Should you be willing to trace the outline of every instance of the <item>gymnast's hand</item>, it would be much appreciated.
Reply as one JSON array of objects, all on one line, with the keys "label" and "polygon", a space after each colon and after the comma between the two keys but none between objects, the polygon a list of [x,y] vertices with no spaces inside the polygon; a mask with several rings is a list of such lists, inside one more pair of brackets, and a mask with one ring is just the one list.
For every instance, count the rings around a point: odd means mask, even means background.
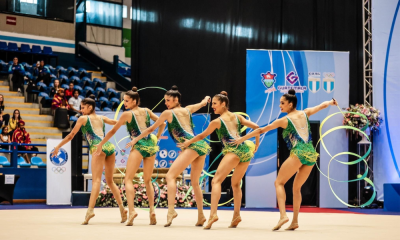
[{"label": "gymnast's hand", "polygon": [[125,148],[130,148],[136,144],[137,143],[137,139],[136,141],[137,138],[133,138],[133,140],[126,144]]},{"label": "gymnast's hand", "polygon": [[51,156],[51,158],[53,158],[57,156],[58,154],[59,148],[56,147],[56,149],[55,147]]},{"label": "gymnast's hand", "polygon": [[254,149],[253,153],[256,153],[258,149],[259,145],[260,144],[255,144],[255,151]]},{"label": "gymnast's hand", "polygon": [[184,139],[185,141],[181,143],[179,143],[178,142],[177,147],[183,149],[187,148],[190,144],[190,140],[186,139]]},{"label": "gymnast's hand", "polygon": [[239,138],[231,140],[230,143],[231,146],[236,146],[236,148],[244,141],[242,137],[239,137]]},{"label": "gymnast's hand", "polygon": [[103,144],[97,144],[99,145],[95,145],[93,146],[97,149],[96,150],[93,154],[95,156],[99,156],[102,152],[102,150]]},{"label": "gymnast's hand", "polygon": [[330,105],[336,105],[337,107],[338,103],[337,102],[333,97],[331,101],[330,100]]}]

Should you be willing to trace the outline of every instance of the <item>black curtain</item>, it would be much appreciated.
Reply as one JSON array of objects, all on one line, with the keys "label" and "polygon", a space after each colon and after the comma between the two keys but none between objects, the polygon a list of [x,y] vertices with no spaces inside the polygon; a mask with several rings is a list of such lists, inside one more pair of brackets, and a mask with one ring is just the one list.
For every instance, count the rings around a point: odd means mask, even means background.
[{"label": "black curtain", "polygon": [[[168,89],[174,84],[178,86],[183,96],[183,105],[199,102],[206,94],[212,96],[224,89],[230,95],[231,111],[245,111],[246,71],[246,49],[316,50],[333,51],[350,51],[350,103],[363,102],[363,83],[362,0],[220,0],[216,1],[206,0],[201,1],[181,0],[166,1],[162,0],[133,0],[133,9],[141,11],[139,19],[132,19],[132,84],[140,88],[150,86],[161,86]],[[155,106],[164,93],[160,91],[150,90],[141,94],[142,102],[146,107]],[[155,111],[165,111],[165,106],[161,104]],[[211,159],[219,152],[213,151]],[[206,107],[199,112],[207,112]]]}]

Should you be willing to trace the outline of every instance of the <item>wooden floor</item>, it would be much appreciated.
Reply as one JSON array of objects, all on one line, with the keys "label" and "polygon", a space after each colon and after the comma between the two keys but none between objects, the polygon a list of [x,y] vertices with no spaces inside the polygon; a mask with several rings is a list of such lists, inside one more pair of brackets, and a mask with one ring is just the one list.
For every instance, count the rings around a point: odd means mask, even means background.
[{"label": "wooden floor", "polygon": [[[175,219],[171,227],[167,228],[163,227],[166,220],[167,209],[156,209],[158,223],[155,227],[149,225],[148,211],[137,209],[139,214],[135,221],[133,226],[129,227],[120,222],[120,216],[118,208],[95,208],[95,216],[87,226],[80,225],[86,213],[86,209],[70,209],[7,210],[0,211],[0,239],[11,240],[15,239],[44,240],[49,239],[53,240],[74,239],[97,239],[101,240],[110,239],[141,239],[150,240],[155,239],[159,240],[172,239],[176,240],[185,239],[191,240],[236,239],[244,240],[262,239],[271,240],[275,239],[318,240],[333,239],[337,240],[358,239],[362,240],[369,239],[400,239],[399,227],[400,223],[400,216],[380,215],[369,215],[348,213],[300,213],[300,228],[295,231],[286,231],[282,230],[274,232],[270,230],[279,219],[279,213],[273,212],[241,211],[241,215],[243,220],[235,230],[227,228],[232,218],[233,210],[218,211],[219,221],[214,224],[212,230],[204,230],[200,227],[194,227],[197,217],[197,210],[177,209],[179,216]],[[209,210],[205,210],[205,215],[209,216]],[[291,218],[292,213],[288,213]]]}]

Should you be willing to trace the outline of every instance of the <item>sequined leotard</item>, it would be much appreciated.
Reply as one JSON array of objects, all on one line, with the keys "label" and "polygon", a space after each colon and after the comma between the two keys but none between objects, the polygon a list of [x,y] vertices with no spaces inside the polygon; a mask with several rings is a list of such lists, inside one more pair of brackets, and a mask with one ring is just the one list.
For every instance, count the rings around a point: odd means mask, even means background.
[{"label": "sequined leotard", "polygon": [[[221,126],[220,129],[217,129],[216,132],[220,140],[224,145],[222,152],[225,156],[228,153],[232,153],[236,154],[239,158],[240,162],[249,162],[254,155],[255,145],[252,141],[247,140],[240,144],[238,147],[230,145],[230,141],[235,139],[235,138],[231,133],[228,128],[228,127],[222,118],[219,118],[221,122]],[[237,133],[240,133],[240,128],[241,130],[242,126],[236,114],[235,114],[237,125]]]},{"label": "sequined leotard", "polygon": [[[175,143],[181,143],[185,141],[185,139],[191,140],[190,139],[194,138],[194,133],[193,129],[194,127],[192,119],[192,116],[189,110],[187,110],[189,115],[190,121],[190,123],[191,133],[185,130],[182,126],[178,119],[173,110],[171,110],[172,112],[173,118],[171,123],[168,123],[168,130],[173,139]],[[203,140],[200,140],[190,145],[188,148],[193,150],[197,152],[200,156],[202,156],[210,153],[211,149],[209,145]]]},{"label": "sequined leotard", "polygon": [[290,151],[290,155],[294,155],[298,157],[302,164],[306,165],[311,166],[315,164],[319,155],[315,150],[313,146],[312,141],[310,126],[309,120],[306,113],[303,112],[305,116],[306,120],[306,126],[300,129],[305,129],[307,126],[307,130],[303,130],[303,135],[307,136],[307,139],[305,139],[301,136],[292,120],[287,116],[288,121],[288,125],[283,131],[282,135],[284,140],[287,144],[287,146]]},{"label": "sequined leotard", "polygon": [[[157,137],[153,134],[149,134],[149,135],[139,140],[132,148],[135,149],[140,152],[140,153],[143,157],[144,158],[153,156],[159,151],[159,147],[157,145]],[[132,112],[132,118],[130,123],[126,122],[127,130],[131,137],[136,137],[140,135],[141,131],[139,126],[135,115],[133,111]],[[150,117],[146,109],[146,128],[150,127]]]},{"label": "sequined leotard", "polygon": [[[105,124],[103,118],[100,119],[102,119],[103,127],[102,132],[103,130],[103,136],[100,136],[96,134],[91,123],[90,117],[88,115],[86,124],[81,126],[81,128],[82,132],[86,139],[89,145],[90,154],[92,154],[96,149],[95,145],[99,144],[102,140],[104,138],[105,128]],[[108,142],[107,142],[103,145],[102,150],[106,155],[107,157],[111,155],[115,152],[115,147],[112,143]]]}]

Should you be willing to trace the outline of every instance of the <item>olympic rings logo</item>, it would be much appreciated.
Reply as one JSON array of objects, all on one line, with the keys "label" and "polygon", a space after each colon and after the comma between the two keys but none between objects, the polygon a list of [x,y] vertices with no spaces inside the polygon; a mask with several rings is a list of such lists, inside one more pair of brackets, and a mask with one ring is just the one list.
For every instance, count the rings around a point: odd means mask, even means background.
[{"label": "olympic rings logo", "polygon": [[53,167],[52,170],[54,173],[59,174],[63,174],[66,170],[66,168],[64,167]]}]

